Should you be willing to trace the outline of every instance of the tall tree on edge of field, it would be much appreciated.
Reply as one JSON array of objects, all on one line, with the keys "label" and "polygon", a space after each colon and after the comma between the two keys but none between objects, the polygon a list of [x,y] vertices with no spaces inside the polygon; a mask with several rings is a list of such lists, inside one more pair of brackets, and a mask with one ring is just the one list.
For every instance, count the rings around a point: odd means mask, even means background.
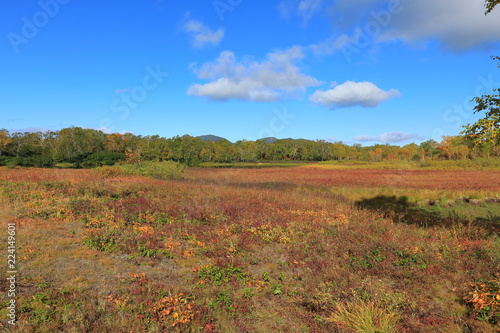
[{"label": "tall tree on edge of field", "polygon": [[[478,120],[475,124],[464,126],[465,130],[460,133],[463,134],[477,146],[486,143],[500,144],[500,88],[493,89],[493,94],[485,94],[480,97],[475,97],[472,101],[476,103],[474,109],[474,113],[486,111],[486,116]],[[486,11],[484,15],[488,15],[500,2],[500,0],[485,0]],[[492,56],[492,60],[500,60],[500,56]],[[500,61],[498,67],[500,68]]]},{"label": "tall tree on edge of field", "polygon": [[9,136],[9,132],[5,129],[0,129],[0,155],[7,146],[8,144],[12,142],[12,140]]},{"label": "tall tree on edge of field", "polygon": [[485,5],[487,9],[488,10],[484,13],[487,14],[488,14],[493,10],[496,5],[500,4],[500,0],[486,0]]},{"label": "tall tree on edge of field", "polygon": [[[474,109],[474,113],[485,111],[486,113],[485,117],[478,120],[475,124],[464,126],[465,130],[461,132],[466,138],[471,140],[476,145],[487,143],[500,144],[500,88],[494,88],[492,94],[485,94],[480,97],[475,97],[472,101],[476,103]],[[492,56],[492,59],[500,60],[500,56]],[[500,62],[498,67],[500,68]]]}]

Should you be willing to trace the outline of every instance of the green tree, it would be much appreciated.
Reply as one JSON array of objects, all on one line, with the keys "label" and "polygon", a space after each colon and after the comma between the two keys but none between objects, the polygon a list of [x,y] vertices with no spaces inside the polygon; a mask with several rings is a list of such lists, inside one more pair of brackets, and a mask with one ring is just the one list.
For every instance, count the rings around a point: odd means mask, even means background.
[{"label": "green tree", "polygon": [[341,160],[347,158],[348,154],[346,145],[345,145],[341,142],[336,142],[332,144],[332,158],[336,160]]},{"label": "green tree", "polygon": [[258,155],[257,146],[255,142],[256,141],[250,141],[242,140],[235,143],[239,151],[239,158],[241,161],[248,162],[253,162],[257,160]]},{"label": "green tree", "polygon": [[490,13],[495,7],[496,5],[500,4],[500,0],[486,0],[485,4],[486,8],[487,9],[485,13],[486,15]]},{"label": "green tree", "polygon": [[1,155],[3,151],[12,141],[11,137],[10,139],[9,136],[8,131],[4,129],[0,129],[0,155]]},{"label": "green tree", "polygon": [[125,144],[124,137],[122,134],[118,133],[114,133],[106,136],[106,140],[104,143],[104,147],[107,151],[116,152],[124,152],[125,150]]},{"label": "green tree", "polygon": [[[486,115],[484,118],[480,119],[474,124],[468,124],[462,133],[476,145],[486,142],[490,142],[496,144],[500,144],[500,88],[493,89],[492,94],[487,94],[477,97],[472,100],[477,104],[474,108],[474,113],[486,111]],[[485,15],[488,15],[500,2],[500,0],[486,0],[485,3],[486,10]],[[491,56],[493,60],[500,60],[500,56]],[[500,61],[498,66],[500,69]]]},{"label": "green tree", "polygon": [[[482,112],[486,112],[485,117],[480,119],[474,124],[468,124],[462,133],[476,145],[485,142],[490,142],[496,144],[500,144],[500,88],[493,89],[493,94],[485,94],[480,97],[477,97],[472,100],[477,104],[474,108],[474,113]],[[496,56],[492,58],[500,61],[500,57]],[[500,68],[500,62],[498,67]]]},{"label": "green tree", "polygon": [[143,148],[143,155],[145,160],[151,160],[158,161],[167,160],[172,157],[172,154],[170,145],[170,141],[164,138],[157,135],[142,137],[141,140]]},{"label": "green tree", "polygon": [[193,137],[189,135],[183,135],[182,137],[178,136],[173,137],[171,141],[172,147],[172,158],[178,162],[182,162],[187,164],[191,166],[196,165],[200,162],[200,153],[202,149],[203,143],[201,139]]},{"label": "green tree", "polygon": [[314,144],[316,148],[316,159],[321,161],[330,160],[333,158],[333,153],[332,144],[323,140],[317,140]]},{"label": "green tree", "polygon": [[219,153],[218,160],[220,162],[231,162],[237,160],[238,154],[239,156],[239,151],[230,141],[226,140],[220,140],[216,142],[215,143],[218,148],[217,152]]},{"label": "green tree", "polygon": [[430,139],[430,140],[425,141],[420,144],[420,148],[424,150],[426,156],[430,157],[431,161],[439,152],[438,147],[438,142],[437,142],[434,140]]},{"label": "green tree", "polygon": [[415,160],[420,158],[420,154],[419,147],[415,143],[411,143],[404,146],[399,149],[399,153],[400,159],[406,160],[408,161]]},{"label": "green tree", "polygon": [[91,129],[85,129],[78,127],[72,127],[60,130],[57,134],[54,148],[54,152],[56,157],[56,161],[74,163],[78,166],[90,154],[103,150],[103,145],[106,140],[106,136],[103,132]]}]

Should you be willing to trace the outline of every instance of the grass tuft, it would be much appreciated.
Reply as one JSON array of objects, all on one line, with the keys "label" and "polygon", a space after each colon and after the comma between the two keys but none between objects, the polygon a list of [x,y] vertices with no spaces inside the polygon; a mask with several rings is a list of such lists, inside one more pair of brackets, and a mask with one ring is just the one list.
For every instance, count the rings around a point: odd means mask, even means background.
[{"label": "grass tuft", "polygon": [[366,302],[357,300],[342,304],[337,304],[336,309],[329,318],[340,325],[348,328],[354,332],[359,333],[396,333],[401,332],[397,325],[400,317],[397,313],[389,311],[370,301]]}]

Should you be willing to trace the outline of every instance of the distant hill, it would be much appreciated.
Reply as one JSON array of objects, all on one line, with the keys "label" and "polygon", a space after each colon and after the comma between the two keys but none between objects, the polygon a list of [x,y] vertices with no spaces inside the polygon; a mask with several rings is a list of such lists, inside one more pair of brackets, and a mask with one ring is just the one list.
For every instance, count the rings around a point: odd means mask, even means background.
[{"label": "distant hill", "polygon": [[228,141],[228,140],[222,137],[217,136],[213,135],[209,134],[211,135],[204,135],[196,137],[199,138],[203,141],[220,141],[224,140]]},{"label": "distant hill", "polygon": [[278,140],[277,138],[273,137],[264,137],[266,138],[262,138],[258,140],[263,140],[269,143],[273,143]]}]

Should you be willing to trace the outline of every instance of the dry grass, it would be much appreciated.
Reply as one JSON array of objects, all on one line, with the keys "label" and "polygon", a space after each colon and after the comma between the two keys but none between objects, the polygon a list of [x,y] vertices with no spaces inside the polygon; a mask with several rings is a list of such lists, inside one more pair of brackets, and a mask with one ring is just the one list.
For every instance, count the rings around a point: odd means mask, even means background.
[{"label": "dry grass", "polygon": [[340,327],[344,327],[349,329],[356,333],[399,333],[399,328],[398,324],[399,316],[397,313],[388,311],[380,306],[373,302],[368,302],[358,301],[345,304],[338,304],[330,318],[334,322],[338,323]]}]

